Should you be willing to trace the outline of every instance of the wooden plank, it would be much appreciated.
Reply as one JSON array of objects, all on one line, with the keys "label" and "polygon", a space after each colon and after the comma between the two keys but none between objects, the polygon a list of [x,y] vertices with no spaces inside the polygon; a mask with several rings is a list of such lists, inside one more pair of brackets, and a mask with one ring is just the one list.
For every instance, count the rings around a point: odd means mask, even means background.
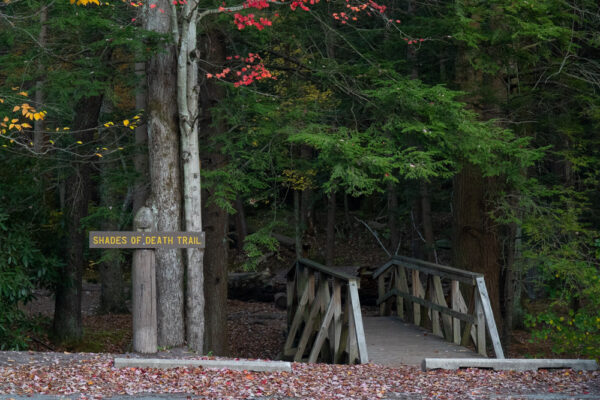
[{"label": "wooden plank", "polygon": [[[349,330],[348,311],[347,313],[348,306],[346,308],[346,312],[343,313],[343,320],[340,338],[339,346],[336,351],[334,357],[334,363],[340,363],[343,355],[346,351],[349,337]],[[346,304],[348,304],[348,300]]]},{"label": "wooden plank", "polygon": [[[420,298],[421,291],[422,287],[420,281],[419,274],[419,270],[412,270],[412,292],[414,299]],[[413,300],[413,323],[419,327],[421,320],[421,307],[419,302]]]},{"label": "wooden plank", "polygon": [[358,347],[356,333],[356,329],[354,317],[354,313],[352,307],[351,294],[351,290],[348,285],[347,292],[347,309],[346,311],[348,315],[348,338],[347,342],[348,364],[351,365],[355,364],[356,360],[358,356]]},{"label": "wooden plank", "polygon": [[303,258],[299,258],[298,261],[299,263],[312,269],[326,274],[332,277],[335,277],[344,280],[348,281],[357,277],[347,274],[343,273],[331,268],[329,268],[321,264],[315,262],[311,260]]},{"label": "wooden plank", "polygon": [[366,341],[360,306],[358,291],[358,285],[355,279],[348,282],[349,288],[349,295],[351,302],[354,319],[354,323],[356,332],[356,336],[358,344],[358,348],[359,358],[361,363],[368,363],[368,357]]},{"label": "wooden plank", "polygon": [[[434,274],[436,275],[444,277],[444,276],[449,277],[452,275],[456,275],[457,278],[461,278],[466,279],[474,285],[476,277],[483,277],[482,274],[464,270],[444,265],[429,262],[417,259],[399,255],[396,255],[391,258],[403,264],[410,264],[414,267],[422,267],[435,270],[439,272]],[[463,281],[460,279],[454,279],[456,280]],[[423,270],[424,273],[428,271]]]},{"label": "wooden plank", "polygon": [[309,289],[308,296],[309,303],[313,302],[315,298],[315,274],[311,271],[307,269],[307,271],[306,269],[308,275],[307,280],[307,285]]},{"label": "wooden plank", "polygon": [[329,326],[334,316],[335,302],[333,297],[331,297],[324,317],[320,327],[316,338],[311,350],[308,360],[309,363],[313,363],[317,361],[317,359],[325,340],[328,335]]},{"label": "wooden plank", "polygon": [[[452,309],[457,312],[461,311],[459,308],[459,301],[458,297],[461,296],[462,297],[460,291],[459,282],[454,279],[451,283],[451,295]],[[453,342],[459,346],[461,338],[460,335],[460,321],[457,317],[452,319],[453,333]]]},{"label": "wooden plank", "polygon": [[[319,298],[315,300],[317,301],[313,301],[310,310],[310,312],[303,331],[299,341],[296,353],[293,360],[297,362],[301,361],[309,339],[313,332],[313,328],[317,314],[320,308]],[[320,297],[321,292],[318,293],[317,297]]]},{"label": "wooden plank", "polygon": [[[434,335],[439,337],[444,338],[444,335],[440,325],[440,311],[433,309],[431,309],[431,317],[432,331]],[[433,278],[437,277],[431,277],[431,281],[429,291],[429,300],[433,303],[439,304],[438,299],[437,301],[437,296],[433,281]]]},{"label": "wooden plank", "polygon": [[[472,316],[473,312],[474,304],[471,302],[469,307],[467,306],[460,290],[459,289],[458,295],[456,299],[458,304],[458,308],[459,312],[467,314]],[[476,331],[475,326],[471,323],[470,332],[471,336],[474,344],[476,342]],[[472,287],[472,297],[474,294],[475,287]],[[473,318],[473,323],[475,321]],[[461,343],[463,342],[459,342],[459,344]]]},{"label": "wooden plank", "polygon": [[[406,279],[405,269],[401,266],[397,266],[394,270],[395,278],[394,277],[395,289],[401,291],[408,292],[408,287]],[[401,296],[396,296],[396,302],[397,314],[399,318],[404,318],[404,298]]]},{"label": "wooden plank", "polygon": [[[469,342],[469,336],[471,336],[476,346],[477,342],[477,338],[474,325],[475,321],[475,317],[472,321],[467,322],[462,333],[461,344],[463,346],[468,346]],[[474,310],[474,299],[476,294],[475,291],[477,287],[473,286],[471,291],[471,295],[469,301],[469,306],[464,305],[464,298],[463,300],[463,304],[468,315],[472,315]]]},{"label": "wooden plank", "polygon": [[[446,302],[440,276],[433,276],[433,282],[435,297],[435,302],[440,305],[448,308],[447,302]],[[444,331],[445,337],[448,341],[452,341],[452,317],[442,312],[442,320]]]},{"label": "wooden plank", "polygon": [[499,336],[495,322],[492,309],[484,279],[483,277],[476,279],[477,283],[478,290],[481,296],[481,300],[485,317],[487,321],[488,330],[493,346],[496,358],[504,359],[504,355]]},{"label": "wooden plank", "polygon": [[[387,293],[384,297],[383,301],[387,300],[390,296],[401,296],[404,298],[420,305],[428,307],[449,315],[460,320],[467,322],[474,323],[476,319],[471,315],[464,312],[457,312],[447,307],[441,306],[428,300],[416,297],[408,293],[403,292],[393,289]],[[379,304],[380,299],[376,302]]]},{"label": "wooden plank", "polygon": [[475,311],[477,334],[477,347],[478,353],[484,356],[487,356],[486,345],[485,319],[485,316],[483,311],[483,307],[479,290],[477,290],[475,296]]},{"label": "wooden plank", "polygon": [[[341,292],[342,284],[339,279],[334,279],[333,286],[333,292],[332,299],[334,300],[335,304],[333,322],[333,330],[332,335],[333,339],[330,338],[331,345],[332,349],[331,354],[335,355],[340,347],[342,327],[342,307]],[[336,360],[331,360],[334,362]]]},{"label": "wooden plank", "polygon": [[290,325],[293,319],[293,312],[294,298],[296,295],[295,291],[296,287],[296,275],[292,275],[294,276],[290,279],[289,275],[286,285],[286,303],[287,323],[288,327]]},{"label": "wooden plank", "polygon": [[[378,294],[379,298],[383,298],[385,294],[385,274],[381,274],[377,279],[378,289]],[[379,315],[382,316],[387,315],[385,314],[386,306],[386,302],[383,302],[379,304]]]},{"label": "wooden plank", "polygon": [[309,289],[307,285],[304,290],[302,296],[295,314],[287,336],[286,341],[284,345],[284,354],[287,354],[292,347],[297,331],[303,319],[304,313],[304,309],[308,302],[308,293]]},{"label": "wooden plank", "polygon": [[392,259],[390,259],[384,264],[375,271],[373,272],[372,277],[374,279],[376,279],[382,274],[386,271],[388,270],[388,268],[394,265],[396,265],[396,262]]}]

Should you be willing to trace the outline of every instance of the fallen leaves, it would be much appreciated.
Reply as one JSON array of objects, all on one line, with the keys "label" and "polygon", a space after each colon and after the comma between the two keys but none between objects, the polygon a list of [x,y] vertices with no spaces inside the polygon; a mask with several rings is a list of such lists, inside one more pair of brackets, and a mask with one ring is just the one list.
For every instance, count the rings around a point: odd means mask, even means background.
[{"label": "fallen leaves", "polygon": [[390,368],[371,364],[354,366],[319,364],[293,364],[293,372],[264,373],[221,369],[185,368],[162,370],[143,368],[115,369],[109,355],[78,354],[85,359],[48,364],[34,364],[0,367],[0,393],[26,395],[40,394],[93,396],[130,395],[145,393],[176,393],[213,398],[251,398],[259,396],[272,396],[277,398],[328,399],[371,399],[387,397],[464,399],[527,395],[538,393],[558,393],[569,396],[600,395],[600,372],[592,372],[555,371],[517,372],[469,369],[456,371],[433,371],[423,372],[413,367]]}]

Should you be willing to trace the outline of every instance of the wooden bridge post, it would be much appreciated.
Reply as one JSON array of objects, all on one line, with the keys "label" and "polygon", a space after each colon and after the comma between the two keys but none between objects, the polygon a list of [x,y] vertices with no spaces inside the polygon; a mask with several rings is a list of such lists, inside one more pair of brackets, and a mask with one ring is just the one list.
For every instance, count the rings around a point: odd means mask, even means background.
[{"label": "wooden bridge post", "polygon": [[[460,289],[459,282],[455,280],[451,280],[451,295],[452,309],[457,312],[461,312],[459,304]],[[461,341],[461,321],[457,318],[452,318],[453,334],[453,340],[455,344],[459,345]]]},{"label": "wooden bridge post", "polygon": [[477,347],[478,353],[484,356],[487,356],[486,346],[485,325],[485,318],[479,290],[476,290],[475,293],[475,309],[474,309],[476,321],[477,339]]}]

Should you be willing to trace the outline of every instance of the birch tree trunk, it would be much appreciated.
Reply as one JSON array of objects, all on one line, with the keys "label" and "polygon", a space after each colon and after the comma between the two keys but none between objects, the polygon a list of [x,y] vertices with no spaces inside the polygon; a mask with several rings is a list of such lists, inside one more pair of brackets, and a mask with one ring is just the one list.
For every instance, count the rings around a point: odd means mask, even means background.
[{"label": "birch tree trunk", "polygon": [[[147,63],[147,108],[152,206],[158,231],[179,231],[181,227],[181,188],[179,168],[179,143],[176,95],[176,87],[172,84],[176,79],[177,62],[173,45],[168,44]],[[184,303],[183,299],[184,269],[181,251],[177,249],[156,249],[156,270],[158,337],[158,346],[182,346],[185,337],[184,324]],[[168,0],[158,0],[156,5],[165,11],[161,13],[146,8],[144,23],[146,30],[168,35],[174,28],[172,21],[174,16]]]},{"label": "birch tree trunk", "polygon": [[[198,132],[199,115],[198,102],[198,61],[199,57],[197,47],[197,1],[188,1],[183,8],[181,29],[178,35],[179,39],[179,50],[177,62],[177,104],[179,115],[179,124],[181,140],[181,159],[183,166],[183,174],[185,230],[199,232],[202,228],[200,166]],[[204,287],[203,266],[204,250],[197,248],[189,248],[185,250],[187,255],[186,284],[186,337],[188,347],[200,353],[203,351],[204,333]],[[176,7],[172,7],[173,13]]]}]

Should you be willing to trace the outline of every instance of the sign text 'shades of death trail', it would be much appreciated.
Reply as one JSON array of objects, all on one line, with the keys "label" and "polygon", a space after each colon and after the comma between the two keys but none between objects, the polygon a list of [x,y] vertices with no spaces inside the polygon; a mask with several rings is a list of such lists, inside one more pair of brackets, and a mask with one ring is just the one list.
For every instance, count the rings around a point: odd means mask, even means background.
[{"label": "sign text 'shades of death trail'", "polygon": [[151,232],[129,231],[91,231],[89,235],[89,248],[110,248],[133,249],[168,248],[205,248],[204,232]]},{"label": "sign text 'shades of death trail'", "polygon": [[148,207],[141,207],[136,214],[133,223],[133,231],[90,231],[89,236],[89,248],[94,249],[133,249],[131,282],[132,286],[133,351],[141,353],[154,353],[158,352],[157,327],[157,302],[156,277],[156,253],[165,249],[190,248],[205,249],[205,232],[159,232],[151,230],[156,226],[153,215]]}]

